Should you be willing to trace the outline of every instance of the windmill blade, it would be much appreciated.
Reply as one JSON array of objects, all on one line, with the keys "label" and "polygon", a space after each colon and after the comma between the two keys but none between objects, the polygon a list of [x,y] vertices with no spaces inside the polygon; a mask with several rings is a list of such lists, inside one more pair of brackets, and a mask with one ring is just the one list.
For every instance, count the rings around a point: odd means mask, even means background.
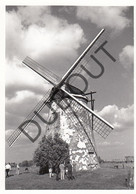
[{"label": "windmill blade", "polygon": [[50,89],[46,94],[39,102],[32,111],[21,124],[9,137],[7,140],[7,144],[8,142],[9,146],[12,146],[17,139],[21,134],[23,131],[24,135],[26,133],[25,131],[29,125],[33,122],[34,123],[35,123],[37,122],[33,119],[37,119],[36,118],[39,112],[41,112],[44,107],[47,106],[52,109],[51,107],[51,103],[52,95],[50,93]]},{"label": "windmill blade", "polygon": [[[59,84],[59,86],[60,88],[63,84],[73,72],[75,70],[76,73],[81,71],[80,65],[81,65],[85,57],[89,52],[91,48],[92,48],[99,38],[103,33],[105,30],[106,29],[102,29],[94,39],[88,46],[80,56],[71,67],[62,78],[62,79]],[[89,55],[90,57],[90,54]]]},{"label": "windmill blade", "polygon": [[45,79],[50,83],[55,86],[56,85],[59,83],[60,78],[56,75],[50,71],[46,68],[39,64],[35,61],[31,59],[31,58],[27,56],[23,61],[24,64],[33,70]]},{"label": "windmill blade", "polygon": [[93,116],[93,130],[97,132],[99,135],[105,139],[111,132],[113,130],[113,126],[97,114],[76,98],[68,92],[65,89],[61,88],[62,91],[69,96],[72,100],[72,103],[71,101],[70,105],[74,111],[75,112],[79,112],[79,114],[78,114],[81,119],[82,122],[88,124],[86,125],[90,125],[90,120],[86,117],[85,116],[86,111],[91,119]]}]

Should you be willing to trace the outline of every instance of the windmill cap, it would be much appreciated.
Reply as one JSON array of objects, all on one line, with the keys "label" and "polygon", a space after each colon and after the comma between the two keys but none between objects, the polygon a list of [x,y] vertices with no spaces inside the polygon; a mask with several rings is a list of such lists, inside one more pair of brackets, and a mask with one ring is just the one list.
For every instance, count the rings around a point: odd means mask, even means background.
[{"label": "windmill cap", "polygon": [[67,91],[73,94],[84,95],[84,92],[82,91],[78,88],[70,84],[66,83],[65,88]]},{"label": "windmill cap", "polygon": [[65,86],[65,89],[73,95],[75,97],[80,99],[78,100],[81,100],[82,102],[82,100],[86,102],[87,104],[88,102],[88,98],[85,96],[83,91],[82,91],[78,88],[72,85],[67,83]]},{"label": "windmill cap", "polygon": [[82,101],[82,100],[86,102],[87,104],[88,102],[88,98],[85,96],[77,94],[72,94],[72,95]]}]

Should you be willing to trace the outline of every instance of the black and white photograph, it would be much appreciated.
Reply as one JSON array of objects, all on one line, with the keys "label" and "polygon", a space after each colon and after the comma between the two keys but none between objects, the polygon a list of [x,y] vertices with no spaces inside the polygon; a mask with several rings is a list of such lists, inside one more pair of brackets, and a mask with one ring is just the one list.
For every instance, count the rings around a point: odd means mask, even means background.
[{"label": "black and white photograph", "polygon": [[5,151],[5,190],[91,190],[107,190],[134,191],[134,81],[134,5],[129,5],[125,4],[119,5],[114,4],[110,5],[103,4],[91,5],[88,1],[88,5],[84,4],[38,4],[6,4],[4,12],[5,16],[5,126],[5,145],[2,146]]}]

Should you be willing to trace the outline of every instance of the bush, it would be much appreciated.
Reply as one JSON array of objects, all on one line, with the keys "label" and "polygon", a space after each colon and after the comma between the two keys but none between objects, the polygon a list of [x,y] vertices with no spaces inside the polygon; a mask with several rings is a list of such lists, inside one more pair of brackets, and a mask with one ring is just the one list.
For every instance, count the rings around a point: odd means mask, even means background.
[{"label": "bush", "polygon": [[38,148],[36,149],[34,153],[34,157],[33,160],[36,165],[40,167],[39,173],[41,174],[48,173],[49,166],[53,168],[53,171],[55,171],[59,164],[69,159],[69,147],[67,143],[63,140],[60,138],[59,134],[55,134],[54,137],[48,136],[49,137],[43,136],[43,137],[39,144]]}]

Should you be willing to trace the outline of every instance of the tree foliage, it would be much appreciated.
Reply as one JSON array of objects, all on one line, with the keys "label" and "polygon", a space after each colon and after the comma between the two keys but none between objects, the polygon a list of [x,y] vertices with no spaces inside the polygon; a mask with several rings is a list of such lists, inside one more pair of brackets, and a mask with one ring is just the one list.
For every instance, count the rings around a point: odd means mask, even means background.
[{"label": "tree foliage", "polygon": [[34,153],[34,157],[33,159],[34,163],[38,166],[40,166],[40,174],[45,174],[43,173],[48,172],[48,168],[51,167],[55,170],[61,162],[63,162],[67,160],[69,160],[69,147],[67,143],[63,140],[62,140],[58,134],[55,134],[54,137],[48,136],[49,137],[43,136],[43,137],[39,144],[38,148],[36,149]]},{"label": "tree foliage", "polygon": [[19,166],[24,167],[29,167],[33,165],[33,161],[31,160],[27,161],[29,160],[26,160],[22,161],[20,164],[19,162]]}]

